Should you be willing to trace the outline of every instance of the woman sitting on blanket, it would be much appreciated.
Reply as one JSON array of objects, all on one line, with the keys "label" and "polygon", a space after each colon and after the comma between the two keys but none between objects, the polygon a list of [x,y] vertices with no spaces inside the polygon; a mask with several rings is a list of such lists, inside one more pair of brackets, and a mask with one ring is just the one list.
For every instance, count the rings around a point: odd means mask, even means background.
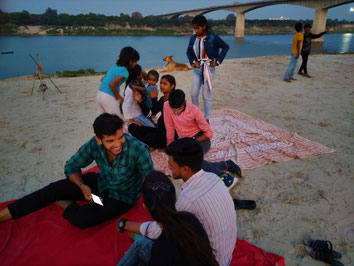
[{"label": "woman sitting on blanket", "polygon": [[180,212],[175,209],[176,195],[175,187],[164,173],[157,171],[153,171],[147,176],[143,186],[143,207],[147,209],[153,218],[158,224],[162,230],[161,234],[155,241],[145,237],[141,237],[137,239],[126,253],[118,265],[136,265],[140,262],[151,265],[218,265],[209,242],[208,237],[203,227],[197,218],[192,214],[188,212]]}]

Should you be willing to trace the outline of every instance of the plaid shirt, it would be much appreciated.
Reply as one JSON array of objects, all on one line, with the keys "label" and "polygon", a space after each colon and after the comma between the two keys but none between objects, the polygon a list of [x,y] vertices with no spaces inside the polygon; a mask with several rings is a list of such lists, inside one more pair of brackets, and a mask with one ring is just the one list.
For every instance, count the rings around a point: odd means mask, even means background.
[{"label": "plaid shirt", "polygon": [[130,135],[125,134],[125,141],[122,152],[116,157],[112,166],[108,163],[104,147],[98,143],[94,137],[82,146],[77,153],[72,156],[65,166],[65,173],[67,177],[75,173],[81,174],[81,169],[89,165],[94,161],[95,161],[99,169],[98,180],[98,190],[102,192],[108,189],[109,193],[109,197],[122,201],[128,204],[133,204],[137,202],[140,196],[143,182],[148,173],[153,170],[153,164],[150,156],[149,147]]}]

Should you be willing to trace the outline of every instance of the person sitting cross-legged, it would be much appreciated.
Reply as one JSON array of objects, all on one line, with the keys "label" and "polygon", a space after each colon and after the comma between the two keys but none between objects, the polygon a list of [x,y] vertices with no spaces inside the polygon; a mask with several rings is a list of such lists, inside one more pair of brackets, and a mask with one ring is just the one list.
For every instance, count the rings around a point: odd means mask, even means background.
[{"label": "person sitting cross-legged", "polygon": [[[57,181],[10,204],[0,211],[0,223],[12,219],[18,219],[54,202],[64,209],[63,217],[76,227],[83,229],[100,224],[115,217],[119,216],[128,211],[139,199],[143,182],[148,173],[154,170],[148,146],[127,134],[123,134],[123,120],[117,115],[104,113],[96,118],[93,125],[95,136],[87,142],[66,162],[65,169],[66,179]],[[81,169],[91,164],[94,160],[99,168],[99,173],[91,173],[81,174]],[[93,203],[92,193],[102,198],[103,206]],[[80,206],[74,201],[86,201],[90,203]]]},{"label": "person sitting cross-legged", "polygon": [[[184,91],[177,89],[170,92],[169,101],[164,103],[163,112],[166,131],[167,145],[171,143],[174,140],[176,131],[179,138],[188,137],[195,139],[201,144],[204,155],[208,152],[211,146],[211,139],[213,135],[212,129],[206,120],[198,107],[186,101]],[[236,184],[236,179],[231,175],[225,172],[226,170],[234,173],[241,177],[243,176],[243,170],[232,160],[224,161],[212,163],[205,160],[204,159],[202,167],[203,170],[214,173],[222,178],[226,186],[230,189]]]},{"label": "person sitting cross-legged", "polygon": [[[182,179],[184,183],[176,203],[176,208],[177,212],[188,212],[192,214],[199,220],[206,232],[217,261],[222,266],[230,265],[232,254],[236,243],[237,231],[236,213],[234,209],[234,204],[228,190],[217,175],[202,170],[203,154],[202,148],[199,142],[192,138],[180,138],[171,143],[166,149],[168,156],[168,163],[174,179]],[[141,223],[126,220],[118,222],[119,230],[143,235],[151,239],[159,239],[162,233],[166,233],[164,226],[161,226],[163,218],[157,219],[157,221]],[[156,185],[153,190],[158,191],[157,196],[168,188],[164,185]]]}]

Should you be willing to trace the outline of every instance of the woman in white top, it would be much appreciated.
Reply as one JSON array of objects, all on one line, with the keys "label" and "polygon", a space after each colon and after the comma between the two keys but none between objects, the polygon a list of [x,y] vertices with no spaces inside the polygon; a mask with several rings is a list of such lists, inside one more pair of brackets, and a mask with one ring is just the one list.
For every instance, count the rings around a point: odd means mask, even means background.
[{"label": "woman in white top", "polygon": [[[140,65],[136,65],[129,73],[129,79],[127,82],[128,85],[125,90],[125,95],[123,105],[123,111],[125,119],[133,123],[150,127],[155,127],[153,123],[144,115],[140,106],[134,97],[134,93],[144,93],[131,88],[140,88],[145,86],[142,83],[143,74],[142,69]],[[134,83],[139,86],[132,86],[133,82]]]}]

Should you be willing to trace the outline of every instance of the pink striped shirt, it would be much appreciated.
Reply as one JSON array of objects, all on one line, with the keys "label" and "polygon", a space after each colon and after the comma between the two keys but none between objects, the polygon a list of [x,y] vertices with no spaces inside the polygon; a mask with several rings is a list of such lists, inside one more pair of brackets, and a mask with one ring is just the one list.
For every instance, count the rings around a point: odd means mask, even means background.
[{"label": "pink striped shirt", "polygon": [[[237,233],[236,214],[233,201],[227,188],[219,177],[214,174],[200,170],[186,181],[183,186],[176,205],[177,211],[186,211],[191,213],[196,216],[203,226],[208,236],[217,260],[220,265],[229,265],[236,242]],[[147,222],[140,225],[140,230],[143,235],[153,239],[157,238],[161,232],[160,228],[156,222]]]},{"label": "pink striped shirt", "polygon": [[174,131],[176,130],[179,138],[188,137],[192,137],[201,131],[210,139],[212,138],[213,134],[212,130],[210,126],[205,119],[203,115],[198,107],[190,103],[186,102],[186,107],[184,111],[179,115],[175,115],[172,110],[170,106],[168,101],[164,103],[163,111],[164,119],[167,135],[167,146],[173,141],[175,136]]}]

